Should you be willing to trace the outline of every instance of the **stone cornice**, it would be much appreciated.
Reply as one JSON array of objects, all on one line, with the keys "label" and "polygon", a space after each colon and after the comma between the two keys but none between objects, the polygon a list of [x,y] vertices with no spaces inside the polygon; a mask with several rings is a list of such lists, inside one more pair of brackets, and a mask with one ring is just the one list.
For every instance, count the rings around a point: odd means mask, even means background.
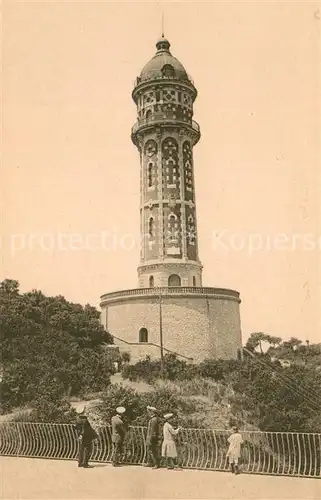
[{"label": "stone cornice", "polygon": [[156,120],[152,120],[140,119],[132,128],[131,137],[134,144],[139,148],[141,140],[146,134],[149,129],[156,133],[157,137],[160,138],[165,131],[170,133],[174,130],[178,133],[190,138],[194,146],[199,140],[201,136],[198,123],[193,120],[191,122],[163,117]]},{"label": "stone cornice", "polygon": [[146,301],[153,298],[159,300],[160,295],[163,299],[170,298],[174,298],[179,297],[184,298],[188,297],[218,300],[231,300],[239,303],[241,302],[239,292],[230,289],[226,289],[206,287],[161,287],[159,288],[141,288],[112,292],[101,296],[101,301],[100,306],[102,307],[111,303],[137,299],[142,300],[146,299]]},{"label": "stone cornice", "polygon": [[157,270],[160,271],[168,269],[172,269],[173,267],[182,269],[187,270],[194,268],[201,270],[204,268],[201,263],[197,261],[193,261],[189,260],[183,261],[177,259],[170,261],[155,261],[148,263],[143,263],[138,267],[138,271],[139,275],[145,272]]},{"label": "stone cornice", "polygon": [[[169,200],[167,199],[154,199],[156,200],[151,199],[147,201],[139,208],[145,208],[149,209],[151,205],[156,206],[158,206],[160,203],[161,202],[168,205],[169,204]],[[194,202],[181,199],[176,199],[178,200],[175,200],[177,204],[183,204],[191,208],[195,208],[195,204]]]}]

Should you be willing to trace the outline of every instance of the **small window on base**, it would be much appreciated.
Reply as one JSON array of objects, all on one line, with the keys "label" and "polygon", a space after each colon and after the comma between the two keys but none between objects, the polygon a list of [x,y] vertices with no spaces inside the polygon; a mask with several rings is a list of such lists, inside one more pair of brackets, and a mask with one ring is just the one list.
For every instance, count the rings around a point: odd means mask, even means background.
[{"label": "small window on base", "polygon": [[139,342],[142,343],[147,343],[148,341],[148,330],[145,328],[141,328],[139,331]]}]

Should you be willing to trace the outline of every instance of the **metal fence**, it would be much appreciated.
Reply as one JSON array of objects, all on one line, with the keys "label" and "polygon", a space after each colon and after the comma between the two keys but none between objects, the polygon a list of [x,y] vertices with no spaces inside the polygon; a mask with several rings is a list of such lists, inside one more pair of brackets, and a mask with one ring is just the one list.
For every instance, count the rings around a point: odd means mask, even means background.
[{"label": "metal fence", "polygon": [[[321,478],[321,434],[307,433],[242,432],[244,443],[242,447],[241,466],[242,472],[263,474],[297,476]],[[65,459],[76,460],[78,451],[78,441],[74,426],[69,424],[33,423],[7,423],[0,423],[0,455],[37,458]],[[228,432],[206,429],[182,429],[178,441],[179,462],[183,468],[215,470],[223,471],[228,470],[228,464],[226,456]],[[130,427],[126,439],[123,461],[128,464],[142,465],[146,463],[145,427]],[[99,439],[94,445],[91,460],[97,462],[111,462],[112,447],[110,426],[98,428]]]}]

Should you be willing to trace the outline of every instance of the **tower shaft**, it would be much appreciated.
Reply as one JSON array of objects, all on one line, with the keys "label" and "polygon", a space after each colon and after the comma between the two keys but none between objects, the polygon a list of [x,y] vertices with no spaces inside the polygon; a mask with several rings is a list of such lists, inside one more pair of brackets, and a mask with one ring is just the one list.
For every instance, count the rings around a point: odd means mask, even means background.
[{"label": "tower shaft", "polygon": [[133,91],[133,98],[137,106],[137,121],[132,130],[132,139],[140,154],[140,215],[141,247],[140,264],[138,271],[140,287],[183,286],[202,286],[202,266],[199,260],[198,249],[193,153],[193,148],[200,138],[199,126],[193,119],[193,103],[197,94],[196,89],[177,60],[170,54],[168,42],[164,39],[158,43],[151,79],[147,78],[144,70]]}]

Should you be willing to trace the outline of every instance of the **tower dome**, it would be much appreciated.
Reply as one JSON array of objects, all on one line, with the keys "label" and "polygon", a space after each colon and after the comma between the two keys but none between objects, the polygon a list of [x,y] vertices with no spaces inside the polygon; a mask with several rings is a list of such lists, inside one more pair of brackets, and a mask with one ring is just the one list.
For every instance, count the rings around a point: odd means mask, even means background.
[{"label": "tower dome", "polygon": [[165,78],[163,77],[176,78],[182,80],[189,81],[189,78],[185,69],[181,63],[170,53],[170,42],[165,38],[163,37],[157,41],[156,45],[157,51],[155,55],[144,67],[140,75],[140,82],[153,79]]}]

